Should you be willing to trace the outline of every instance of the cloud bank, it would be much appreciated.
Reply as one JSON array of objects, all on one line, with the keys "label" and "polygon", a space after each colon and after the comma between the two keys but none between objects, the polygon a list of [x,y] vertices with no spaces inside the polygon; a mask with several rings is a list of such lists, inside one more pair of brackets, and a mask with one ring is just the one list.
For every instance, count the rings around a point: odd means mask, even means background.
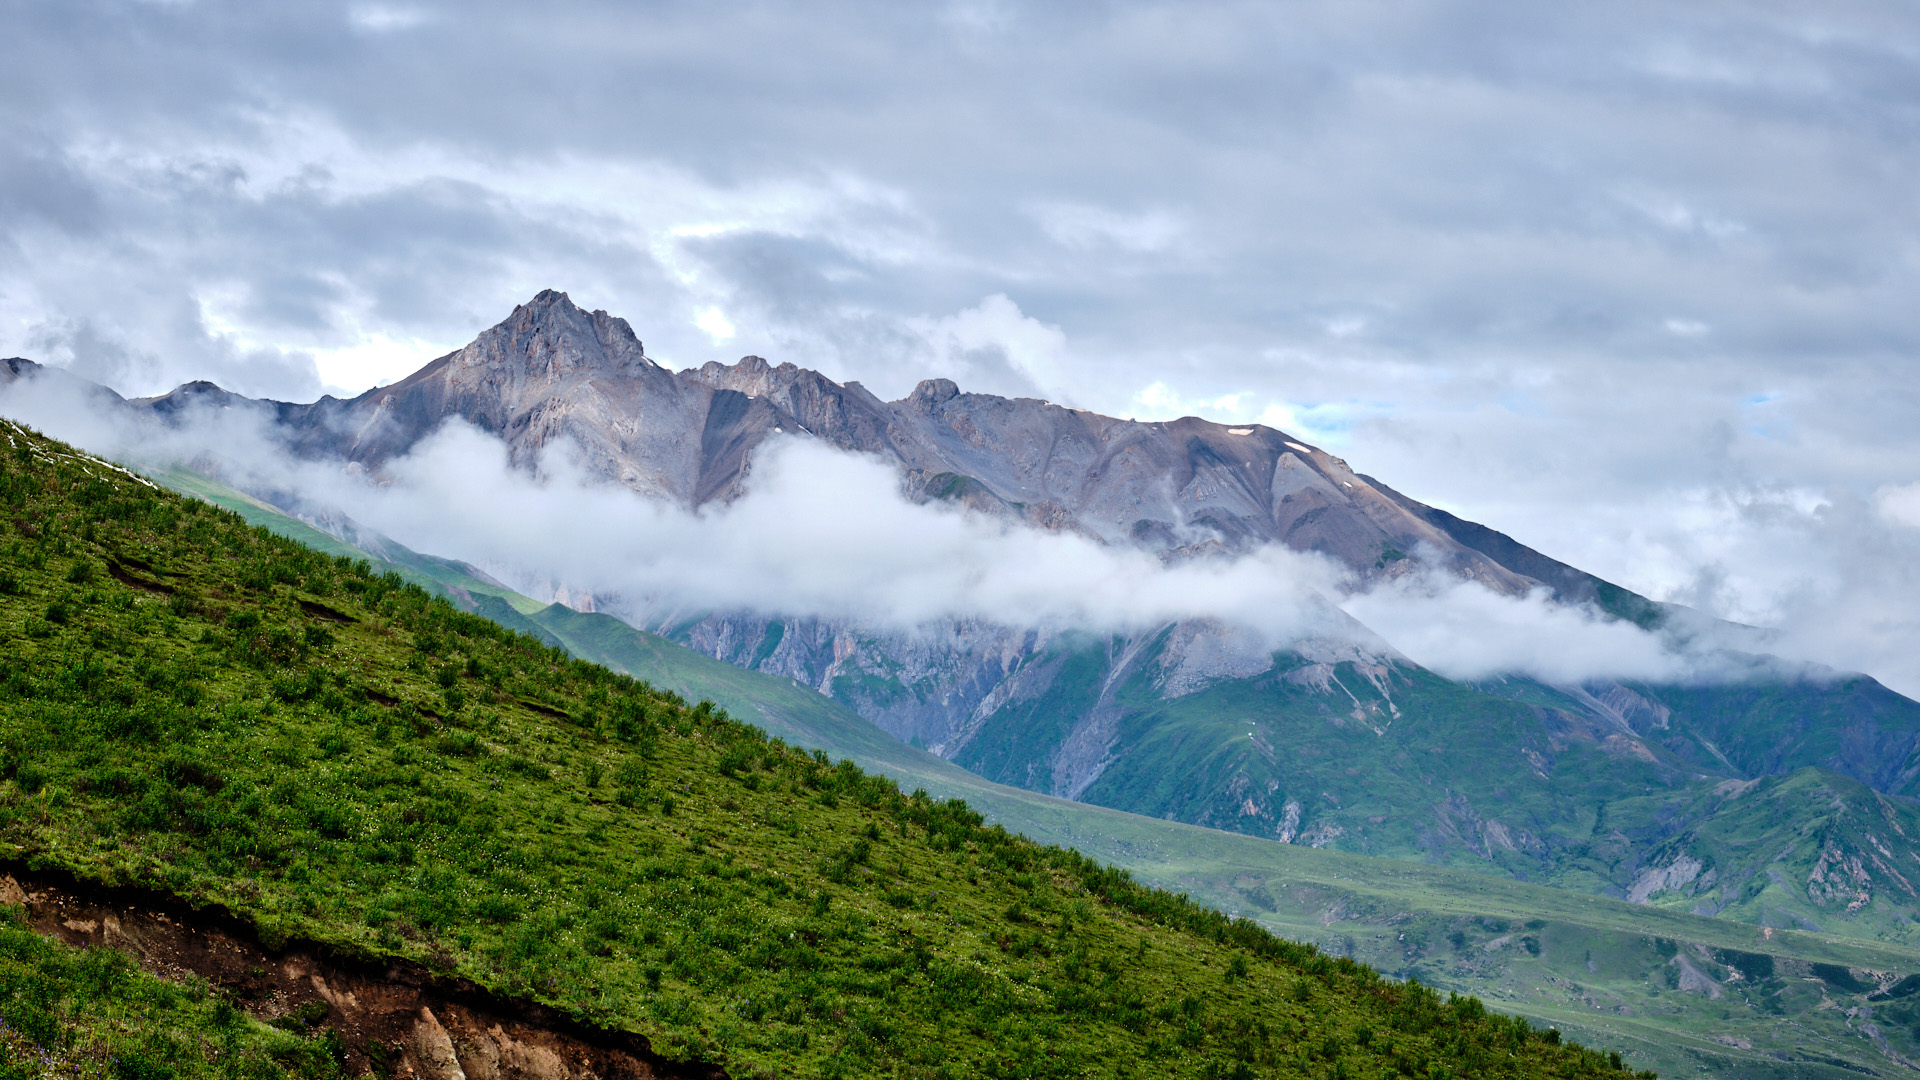
[{"label": "cloud bank", "polygon": [[1348,571],[1323,557],[1271,545],[1243,555],[1165,561],[1149,552],[1111,547],[1076,534],[1036,530],[941,503],[912,503],[890,465],[795,436],[767,443],[756,453],[746,492],[732,503],[691,510],[604,481],[578,467],[567,443],[549,445],[531,468],[515,467],[503,442],[460,421],[450,422],[385,468],[378,480],[335,464],[295,460],[284,451],[264,414],[249,408],[197,409],[177,428],[138,424],[104,410],[86,385],[51,374],[0,392],[0,409],[96,452],[135,462],[210,465],[242,487],[350,519],[417,550],[483,565],[511,582],[560,582],[573,591],[618,595],[632,610],[727,611],[843,620],[878,629],[910,631],[944,620],[972,620],[1013,627],[1129,635],[1188,618],[1216,620],[1276,649],[1308,637],[1380,639],[1417,663],[1456,680],[1523,674],[1561,685],[1601,679],[1671,680],[1730,677],[1705,641],[1696,649],[1587,610],[1552,603],[1544,593],[1507,597],[1433,567],[1364,588]]},{"label": "cloud bank", "polygon": [[572,466],[566,446],[548,447],[536,476],[510,468],[502,443],[463,424],[450,424],[390,469],[391,486],[339,494],[355,516],[408,543],[439,551],[458,544],[467,558],[514,566],[675,606],[843,618],[901,630],[945,618],[1129,633],[1187,617],[1216,617],[1256,630],[1278,643],[1322,629],[1330,611],[1319,597],[1338,577],[1322,560],[1280,549],[1233,561],[1191,561],[1165,568],[1149,553],[1112,549],[1079,535],[1040,532],[943,505],[915,505],[901,495],[898,473],[885,464],[796,437],[766,445],[757,454],[748,493],[731,505],[692,512],[595,481]]},{"label": "cloud bank", "polygon": [[1507,597],[1433,567],[1423,572],[1392,580],[1346,598],[1343,610],[1380,632],[1417,663],[1449,678],[1474,681],[1517,672],[1556,684],[1575,684],[1599,678],[1663,681],[1698,678],[1710,671],[1699,656],[1685,654],[1663,637],[1588,609],[1556,604],[1542,588],[1522,598]]}]

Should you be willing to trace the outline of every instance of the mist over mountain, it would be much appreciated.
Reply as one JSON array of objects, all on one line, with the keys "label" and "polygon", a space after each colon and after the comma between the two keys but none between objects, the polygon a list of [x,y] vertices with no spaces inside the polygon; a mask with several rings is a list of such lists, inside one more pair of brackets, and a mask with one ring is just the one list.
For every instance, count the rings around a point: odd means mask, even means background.
[{"label": "mist over mountain", "polygon": [[[1353,472],[1342,460],[1270,427],[1222,425],[1191,417],[1168,423],[1130,422],[1036,400],[966,394],[948,380],[928,380],[894,403],[789,364],[772,366],[756,357],[672,374],[649,359],[627,323],[546,291],[462,349],[398,382],[346,401],[328,397],[308,405],[250,401],[203,382],[130,404],[144,418],[143,445],[176,455],[226,447],[226,469],[251,471],[253,486],[326,507],[357,495],[308,463],[343,463],[387,486],[412,478],[424,503],[490,452],[477,440],[458,445],[461,426],[499,441],[511,468],[480,470],[500,483],[461,497],[490,520],[464,523],[453,545],[516,574],[569,574],[554,586],[597,595],[645,620],[737,605],[784,616],[877,617],[892,630],[944,616],[1095,630],[1135,629],[1168,616],[1220,617],[1262,631],[1269,646],[1324,629],[1381,651],[1378,640],[1330,614],[1329,601],[1366,594],[1374,619],[1408,622],[1419,637],[1450,621],[1415,611],[1485,591],[1477,613],[1492,654],[1438,650],[1439,664],[1465,676],[1524,669],[1561,677],[1678,672],[1617,618],[1645,629],[1677,614]],[[713,537],[650,547],[648,563],[670,563],[675,550],[734,574],[768,547],[814,546],[748,591],[675,587],[701,575],[610,573],[627,559],[614,549],[566,554],[577,535],[488,546],[484,534],[510,533],[525,515],[493,513],[500,501],[551,503],[534,516],[636,514],[631,504],[603,500],[598,510],[560,505],[562,493],[609,481],[690,514],[680,533],[726,514],[750,517],[771,497],[779,523],[748,522],[755,550],[718,558]],[[994,530],[953,524],[976,516],[1005,525],[1029,548],[1036,533],[1067,562],[1104,565],[1116,588],[1068,573],[1049,591],[1069,601],[1052,604],[1016,587],[1002,604],[984,603],[986,580],[949,581],[924,602],[895,605],[885,599],[928,591],[877,572],[894,548],[919,569],[963,566],[984,579],[1035,559],[1004,550],[918,559],[937,533],[969,529],[991,548]],[[1247,577],[1224,596],[1185,584],[1185,602],[1149,604],[1139,618],[1104,618],[1080,609],[1127,604],[1154,575],[1142,553],[1177,575]],[[901,509],[869,468],[816,455],[802,466],[779,468],[794,437],[889,466],[908,504],[968,510],[949,516]],[[631,527],[659,531],[673,517],[651,507]],[[1558,644],[1557,659],[1530,647],[1540,630]],[[404,510],[371,511],[393,528],[408,528]],[[853,581],[824,568],[836,562],[859,566]],[[1497,647],[1503,622],[1522,655]],[[755,462],[780,482],[748,483]],[[862,599],[856,580],[874,580],[876,597]],[[1249,555],[1277,565],[1230,569]],[[428,517],[443,522],[459,508],[437,507]]]},{"label": "mist over mountain", "polygon": [[[839,449],[876,456],[900,468],[911,497],[954,501],[1006,519],[1157,551],[1208,543],[1239,552],[1271,542],[1331,556],[1365,582],[1435,565],[1508,596],[1545,585],[1562,601],[1603,604],[1644,622],[1653,609],[1616,587],[1356,474],[1342,460],[1270,427],[1220,425],[1192,417],[1163,424],[1120,420],[1039,400],[964,393],[948,379],[925,380],[901,401],[883,402],[856,382],[840,385],[811,370],[750,357],[673,374],[652,361],[625,320],[577,308],[564,293],[547,290],[466,347],[393,384],[346,401],[328,397],[306,406],[269,402],[275,424],[299,456],[342,459],[376,472],[456,417],[503,440],[516,464],[530,465],[547,446],[570,441],[587,471],[691,508],[740,497],[755,449],[781,433],[804,433]],[[232,403],[223,390],[198,382],[136,404],[175,420],[199,405]]]},{"label": "mist over mountain", "polygon": [[[1340,459],[1266,426],[1226,426],[1191,417],[1165,424],[1119,420],[1038,400],[967,394],[946,379],[927,380],[901,401],[882,402],[856,382],[842,386],[812,371],[750,357],[672,374],[652,361],[625,320],[577,308],[564,294],[548,290],[462,349],[393,384],[345,401],[327,396],[309,405],[260,401],[289,447],[302,458],[341,459],[377,472],[456,417],[502,439],[516,465],[529,466],[549,446],[568,441],[588,471],[692,508],[740,497],[754,449],[782,433],[804,433],[835,447],[896,463],[912,497],[955,501],[1012,520],[1159,551],[1205,543],[1242,551],[1269,541],[1333,556],[1364,581],[1406,574],[1408,553],[1509,596],[1546,584],[1560,600],[1623,606],[1642,620],[1652,612],[1616,588],[1491,532],[1419,503],[1351,470]],[[252,404],[209,383],[189,383],[168,394],[133,403],[178,428],[205,408]]]},{"label": "mist over mountain", "polygon": [[[1079,800],[1296,843],[1463,864],[1640,899],[1693,904],[1791,926],[1826,918],[1812,901],[1752,903],[1741,890],[1765,870],[1753,853],[1686,842],[1731,805],[1720,786],[1813,768],[1864,791],[1920,795],[1920,706],[1866,678],[1765,656],[1765,635],[1652,601],[1403,494],[1282,430],[1191,418],[1149,424],[927,380],[898,401],[757,356],[673,373],[654,362],[626,322],[545,291],[467,345],[388,387],[304,404],[248,399],[203,382],[132,402],[59,371],[10,360],[7,409],[95,449],[142,461],[189,461],[372,550],[383,533],[416,548],[467,560],[527,593],[609,613],[738,666],[791,679],[842,702],[885,730],[993,780]],[[1904,926],[1886,910],[1842,916],[1852,925]],[[1714,878],[1667,872],[1677,858],[1717,866]]]}]

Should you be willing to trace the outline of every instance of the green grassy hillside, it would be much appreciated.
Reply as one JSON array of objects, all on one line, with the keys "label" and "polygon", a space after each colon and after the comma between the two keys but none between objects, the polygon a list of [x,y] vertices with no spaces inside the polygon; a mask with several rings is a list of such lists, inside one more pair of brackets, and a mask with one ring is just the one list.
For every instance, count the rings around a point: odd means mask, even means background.
[{"label": "green grassy hillside", "polygon": [[1915,746],[1914,733],[1920,726],[1920,705],[1863,675],[1834,673],[1832,679],[1783,682],[1768,680],[1719,686],[1658,686],[1638,688],[1671,712],[1659,734],[1664,745],[1702,768],[1729,765],[1750,777],[1815,766],[1845,774],[1885,793],[1920,798],[1920,747]]},{"label": "green grassy hillside", "polygon": [[[1256,678],[1227,678],[1168,700],[1151,642],[1118,686],[1104,683],[1112,643],[1064,644],[1035,661],[1059,669],[1042,694],[1001,706],[954,760],[986,777],[1017,785],[1046,782],[1048,756],[1078,719],[1097,706],[1120,718],[1107,765],[1080,797],[1089,803],[1309,846],[1451,866],[1618,897],[1655,900],[1730,919],[1920,946],[1920,810],[1910,798],[1881,795],[1857,780],[1828,771],[1848,727],[1830,713],[1861,697],[1860,709],[1905,717],[1913,703],[1856,682],[1810,689],[1730,687],[1717,695],[1691,691],[1695,714],[1717,702],[1754,704],[1751,730],[1727,738],[1754,745],[1779,727],[1782,752],[1752,764],[1819,772],[1821,797],[1775,795],[1780,778],[1689,757],[1705,740],[1678,711],[1661,718],[1668,726],[1643,736],[1620,723],[1603,721],[1568,692],[1518,679],[1494,688],[1455,683],[1408,664],[1370,670],[1350,661],[1317,668],[1289,652],[1277,654],[1278,667]],[[1875,828],[1829,829],[1837,805],[1877,821]],[[1820,862],[1845,868],[1849,891],[1843,903]],[[1645,687],[1636,704],[1651,713],[1659,699]]]},{"label": "green grassy hillside", "polygon": [[270,1076],[280,1072],[322,1076],[338,1073],[335,1041],[260,1023],[206,985],[172,983],[140,971],[125,955],[109,950],[81,951],[42,937],[20,923],[14,911],[0,911],[0,1079],[23,1080],[33,1077],[129,1077]]},{"label": "green grassy hillside", "polygon": [[[669,1056],[786,1075],[1605,1076],[1615,1062],[1460,999],[1389,981],[1178,897],[1143,887],[1098,862],[985,826],[978,814],[770,739],[754,728],[466,613],[393,575],[303,547],[8,424],[0,474],[0,626],[10,661],[0,679],[0,857],[105,884],[136,884],[234,913],[268,943],[311,939],[343,955],[403,959],[608,1027],[641,1032]],[[55,973],[0,985],[0,1007],[11,1017],[59,998],[58,1030],[36,1036],[39,1045],[84,1043],[107,1007]],[[212,1038],[182,1041],[182,1055],[218,1056]]]},{"label": "green grassy hillside", "polygon": [[[1878,986],[1920,968],[1920,957],[1911,948],[1760,927],[1688,915],[1730,877],[1701,875],[1638,905],[1420,863],[1375,860],[1139,816],[992,783],[888,736],[840,704],[792,682],[733,667],[612,618],[539,603],[468,574],[461,564],[425,556],[381,538],[378,549],[397,573],[468,608],[531,627],[574,653],[694,699],[708,698],[793,744],[820,750],[941,797],[959,797],[1007,829],[1130,869],[1143,882],[1176,891],[1279,932],[1439,988],[1480,995],[1500,1008],[1630,1052],[1634,1061],[1673,1074],[1754,1078],[1902,1074],[1920,1046],[1920,1031],[1896,1019],[1880,1026],[1865,1018],[1902,1007],[1867,1000]],[[1693,837],[1685,822],[1730,809],[1734,818],[1791,823],[1799,811],[1755,813],[1768,800],[1743,798],[1772,788],[1734,786],[1717,794],[1709,787],[1670,822],[1669,847]],[[262,503],[190,473],[163,477],[284,535],[307,540],[314,530]],[[1768,875],[1752,906],[1761,914],[1816,910],[1803,891]],[[1745,864],[1790,838],[1778,830],[1695,854]],[[1759,995],[1720,960],[1724,956],[1767,956],[1782,974]],[[1833,784],[1841,803],[1877,810],[1880,799],[1842,777],[1809,772],[1819,783],[1791,785],[1800,794]],[[1806,988],[1815,968],[1856,972],[1809,995],[1778,993],[1794,977]],[[1678,986],[1682,951],[1697,974]]]},{"label": "green grassy hillside", "polygon": [[[1400,660],[1355,658],[1325,664],[1282,649],[1258,675],[1235,674],[1182,626],[1137,636],[1051,635],[1007,671],[979,658],[937,661],[880,628],[821,635],[804,620],[703,612],[657,630],[742,667],[795,675],[904,739],[929,732],[954,762],[989,780],[1118,809],[1320,848],[1435,863],[1620,897],[1663,897],[1723,917],[1907,944],[1920,943],[1920,901],[1906,868],[1920,871],[1920,801],[1920,704],[1859,675],[1765,673],[1763,657],[1726,658],[1754,665],[1751,679],[1682,686],[1606,683],[1556,688],[1522,676],[1457,683]],[[1844,864],[1855,891],[1836,905],[1816,861],[1786,869],[1779,847],[1719,844],[1678,854],[1675,844],[1730,829],[1711,820],[1726,807],[1755,828],[1754,813],[1730,788],[1807,769],[1823,770],[1842,799],[1889,819],[1879,833],[1836,832],[1830,865]],[[1774,839],[1805,833],[1828,815],[1816,801],[1771,799],[1764,829]],[[1579,576],[1590,598],[1605,598],[1611,586]],[[1669,889],[1657,876],[1688,877]]]}]

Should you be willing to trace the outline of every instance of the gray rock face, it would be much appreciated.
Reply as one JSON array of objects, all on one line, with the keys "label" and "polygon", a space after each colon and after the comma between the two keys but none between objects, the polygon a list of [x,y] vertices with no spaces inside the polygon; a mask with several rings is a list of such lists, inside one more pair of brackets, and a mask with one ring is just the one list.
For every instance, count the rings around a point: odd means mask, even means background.
[{"label": "gray rock face", "polygon": [[[1340,459],[1265,426],[1230,427],[1191,417],[1156,424],[1123,420],[1034,400],[964,393],[949,380],[927,380],[901,401],[883,402],[857,383],[838,384],[815,372],[754,357],[673,373],[652,362],[627,323],[602,311],[584,312],[561,293],[547,290],[461,350],[434,361],[406,379],[345,401],[327,397],[308,405],[266,402],[296,451],[309,456],[343,458],[377,470],[455,417],[501,437],[520,463],[562,438],[577,445],[589,467],[642,493],[694,506],[738,497],[755,448],[779,432],[802,434],[898,463],[910,492],[927,499],[950,499],[1046,528],[1075,530],[1108,542],[1165,550],[1211,541],[1236,551],[1271,542],[1334,556],[1364,579],[1402,572],[1414,552],[1505,594],[1521,593],[1553,576],[1556,587],[1585,583],[1588,576],[1510,542],[1501,551],[1455,538],[1438,512],[1355,473]],[[196,383],[135,404],[164,419],[192,402],[239,400],[210,384]]]},{"label": "gray rock face", "polygon": [[[694,390],[646,357],[641,343],[624,321],[601,312],[585,313],[560,293],[545,291],[463,349],[436,360],[405,379],[346,401],[325,397],[309,405],[271,404],[295,451],[308,456],[342,458],[375,469],[404,454],[455,416],[503,439],[515,461],[525,463],[558,439],[572,440],[592,468],[646,495],[697,501],[704,447],[701,426],[714,410],[711,393]],[[177,392],[150,402],[156,412],[170,407]]]},{"label": "gray rock face", "polygon": [[[989,754],[982,745],[1028,712],[1043,712],[1061,729],[1015,766],[997,766],[992,778],[1067,798],[1078,798],[1124,750],[1120,726],[1143,692],[1156,704],[1180,699],[1224,680],[1250,679],[1275,669],[1277,656],[1255,636],[1211,620],[1190,620],[1138,633],[1105,637],[1076,632],[949,619],[908,632],[813,618],[772,618],[749,612],[697,614],[621,612],[629,620],[734,665],[796,680],[842,702],[896,737],[963,763]],[[1281,654],[1288,682],[1319,693],[1345,713],[1353,704],[1335,669],[1365,680],[1393,711],[1389,673],[1406,660],[1359,624],[1345,619],[1347,631],[1338,638],[1301,641]]]}]

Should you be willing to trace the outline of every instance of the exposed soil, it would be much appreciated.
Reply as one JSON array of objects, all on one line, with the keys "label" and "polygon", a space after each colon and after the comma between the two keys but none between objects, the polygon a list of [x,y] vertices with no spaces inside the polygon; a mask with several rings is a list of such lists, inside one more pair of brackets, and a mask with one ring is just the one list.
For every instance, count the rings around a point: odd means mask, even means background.
[{"label": "exposed soil", "polygon": [[311,616],[343,624],[355,623],[359,621],[356,617],[319,602],[304,598],[299,598],[298,602],[303,611]]},{"label": "exposed soil", "polygon": [[160,582],[143,577],[130,570],[131,561],[124,562],[108,556],[106,562],[108,574],[116,580],[133,587],[151,592],[170,595],[174,592],[172,588]]},{"label": "exposed soil", "polygon": [[445,978],[413,963],[377,964],[340,956],[315,943],[295,942],[278,951],[262,948],[248,924],[217,910],[195,910],[164,894],[141,889],[105,888],[61,875],[0,864],[0,905],[24,906],[29,923],[39,932],[81,947],[111,947],[126,953],[148,971],[171,980],[198,974],[258,1018],[306,1027],[336,1029],[348,1049],[348,1071],[442,1080],[725,1080],[717,1067],[663,1061],[639,1035],[589,1027],[541,1005],[504,999],[464,980]]}]

